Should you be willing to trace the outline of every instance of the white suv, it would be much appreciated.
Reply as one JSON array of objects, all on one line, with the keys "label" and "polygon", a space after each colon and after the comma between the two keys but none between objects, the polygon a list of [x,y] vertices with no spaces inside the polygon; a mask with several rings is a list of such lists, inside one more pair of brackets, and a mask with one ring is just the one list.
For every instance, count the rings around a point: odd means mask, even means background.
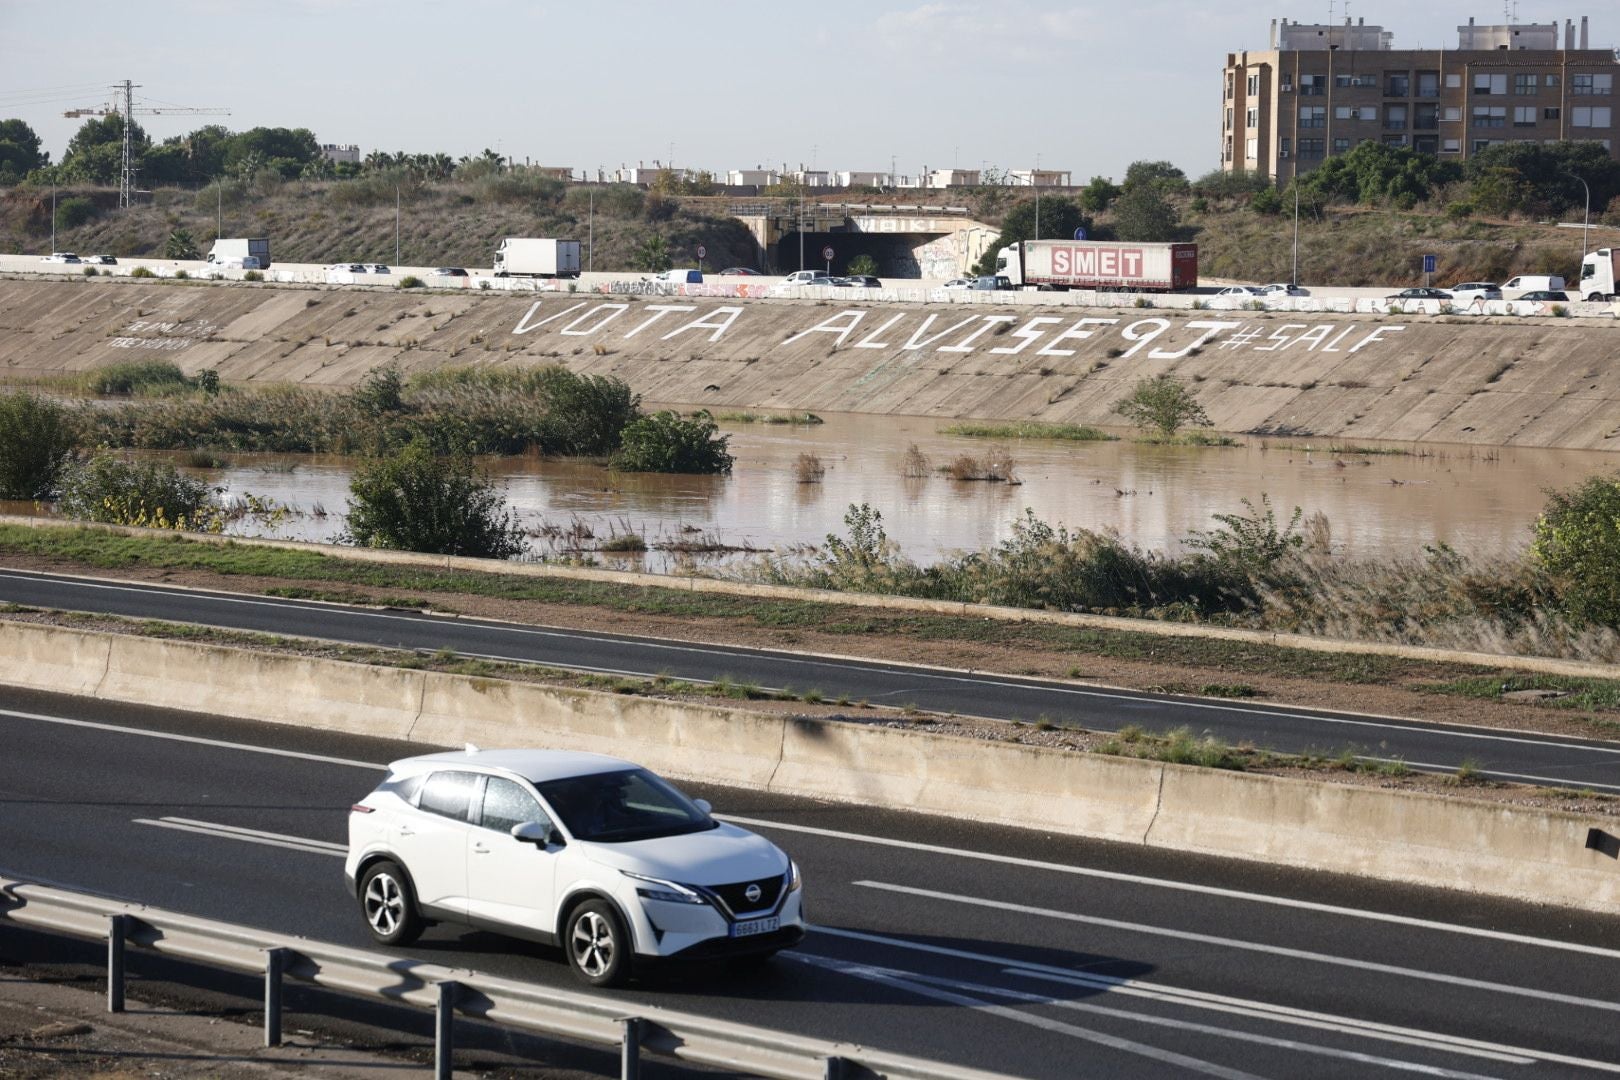
[{"label": "white suv", "polygon": [[637,958],[766,957],[798,943],[805,934],[799,868],[774,844],[746,830],[713,820],[704,800],[690,800],[663,779],[627,761],[595,754],[538,750],[481,751],[469,749],[395,761],[380,786],[351,808],[345,876],[376,941],[388,946],[409,944],[431,922],[458,923],[560,946],[578,976],[599,987],[624,983]]}]

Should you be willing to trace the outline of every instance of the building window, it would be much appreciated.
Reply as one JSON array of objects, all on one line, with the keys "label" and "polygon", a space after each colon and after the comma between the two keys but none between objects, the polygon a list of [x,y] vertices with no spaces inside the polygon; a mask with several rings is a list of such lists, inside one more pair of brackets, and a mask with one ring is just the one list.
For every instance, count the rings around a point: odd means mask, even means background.
[{"label": "building window", "polygon": [[1460,153],[1460,140],[1456,138],[1444,138],[1441,142],[1441,153]]},{"label": "building window", "polygon": [[1543,109],[1543,120],[1558,120],[1561,116],[1561,107],[1548,107]]},{"label": "building window", "polygon": [[1299,80],[1300,86],[1299,91],[1302,96],[1320,96],[1325,92],[1326,82],[1326,76],[1318,74],[1311,75],[1300,75]]},{"label": "building window", "polygon": [[1505,95],[1507,91],[1507,77],[1506,73],[1498,74],[1485,74],[1475,74],[1473,93],[1477,95]]},{"label": "building window", "polygon": [[1462,84],[1460,73],[1449,73],[1445,75],[1445,87],[1453,89],[1460,88]]},{"label": "building window", "polygon": [[1298,157],[1303,158],[1322,158],[1324,153],[1324,140],[1320,138],[1300,138],[1298,142]]},{"label": "building window", "polygon": [[1407,72],[1391,72],[1385,71],[1385,97],[1410,97],[1410,78]]},{"label": "building window", "polygon": [[1377,107],[1372,105],[1360,107],[1358,119],[1365,122],[1375,122],[1377,119]]},{"label": "building window", "polygon": [[1417,104],[1414,109],[1413,126],[1415,130],[1436,130],[1438,126],[1439,106],[1432,104]]},{"label": "building window", "polygon": [[1571,78],[1571,94],[1580,96],[1593,95],[1605,95],[1610,93],[1612,89],[1612,74],[1606,73],[1599,74],[1574,74]]},{"label": "building window", "polygon": [[1234,97],[1235,83],[1235,73],[1228,71],[1225,77],[1225,98],[1230,99]]},{"label": "building window", "polygon": [[1334,116],[1336,120],[1349,120],[1355,118],[1357,111],[1355,107],[1351,106],[1336,106]]},{"label": "building window", "polygon": [[1259,88],[1260,78],[1258,73],[1253,73],[1248,76],[1247,81],[1247,95],[1256,97],[1259,93]]},{"label": "building window", "polygon": [[1351,139],[1341,137],[1333,139],[1333,153],[1336,155],[1347,153],[1351,147]]},{"label": "building window", "polygon": [[1560,75],[1556,74],[1549,74],[1545,76],[1544,85],[1550,88],[1557,88],[1560,84]]},{"label": "building window", "polygon": [[1492,140],[1486,139],[1477,139],[1473,141],[1473,152],[1477,154],[1485,150],[1492,142]]},{"label": "building window", "polygon": [[1229,135],[1224,139],[1223,152],[1223,159],[1231,161],[1233,152],[1233,137]]},{"label": "building window", "polygon": [[1298,126],[1302,128],[1317,128],[1326,126],[1326,110],[1324,106],[1301,106],[1298,111],[1299,115]]},{"label": "building window", "polygon": [[1249,108],[1246,113],[1246,127],[1253,129],[1259,127],[1259,109],[1257,108]]},{"label": "building window", "polygon": [[1611,126],[1611,107],[1598,107],[1576,106],[1571,109],[1571,126],[1578,128],[1607,128]]},{"label": "building window", "polygon": [[1254,161],[1258,160],[1258,138],[1248,138],[1245,143],[1245,154],[1246,160]]},{"label": "building window", "polygon": [[1229,106],[1225,108],[1224,119],[1224,128],[1229,131],[1232,127],[1234,114],[1233,108]]},{"label": "building window", "polygon": [[1417,89],[1416,96],[1423,98],[1435,98],[1439,96],[1439,73],[1435,71],[1427,71],[1417,73]]},{"label": "building window", "polygon": [[1534,74],[1521,74],[1514,74],[1514,94],[1520,96],[1534,96],[1538,91],[1538,76]]},{"label": "building window", "polygon": [[1335,85],[1342,88],[1355,87],[1373,87],[1377,85],[1377,77],[1371,74],[1335,74]]},{"label": "building window", "polygon": [[1291,138],[1282,136],[1279,140],[1279,157],[1285,159],[1290,156],[1291,146]]},{"label": "building window", "polygon": [[1513,123],[1515,127],[1534,127],[1537,121],[1537,110],[1534,106],[1522,107],[1514,107]]},{"label": "building window", "polygon": [[1460,122],[1462,118],[1462,112],[1461,107],[1457,106],[1443,106],[1442,120],[1450,122]]},{"label": "building window", "polygon": [[1439,141],[1437,136],[1414,136],[1413,149],[1418,152],[1433,155],[1438,153]]},{"label": "building window", "polygon": [[1477,106],[1472,109],[1472,127],[1477,128],[1498,128],[1506,126],[1506,107]]},{"label": "building window", "polygon": [[1385,130],[1398,131],[1406,131],[1407,123],[1407,108],[1403,105],[1386,106],[1383,126]]}]

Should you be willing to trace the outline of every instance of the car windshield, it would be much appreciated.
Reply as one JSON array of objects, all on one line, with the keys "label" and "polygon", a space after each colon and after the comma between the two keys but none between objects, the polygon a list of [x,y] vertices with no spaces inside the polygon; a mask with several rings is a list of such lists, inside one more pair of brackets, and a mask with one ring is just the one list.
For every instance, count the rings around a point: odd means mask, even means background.
[{"label": "car windshield", "polygon": [[541,782],[535,787],[563,822],[569,833],[579,840],[609,843],[629,842],[704,831],[718,827],[708,815],[664,780],[641,768]]}]

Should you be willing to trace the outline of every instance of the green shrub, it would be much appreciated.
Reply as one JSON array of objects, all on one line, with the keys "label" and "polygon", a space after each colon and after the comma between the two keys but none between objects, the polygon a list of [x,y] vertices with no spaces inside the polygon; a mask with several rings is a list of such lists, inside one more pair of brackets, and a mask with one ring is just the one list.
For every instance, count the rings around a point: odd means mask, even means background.
[{"label": "green shrub", "polygon": [[1593,476],[1572,489],[1551,492],[1543,512],[1533,527],[1532,558],[1549,574],[1560,604],[1575,617],[1594,623],[1620,627],[1620,477]]},{"label": "green shrub", "polygon": [[414,275],[406,275],[398,282],[398,287],[402,289],[420,288],[425,286],[422,279]]},{"label": "green shrub", "polygon": [[0,498],[22,500],[44,498],[54,493],[62,470],[68,462],[76,441],[76,430],[68,411],[54,402],[26,393],[0,394]]},{"label": "green shrub", "polygon": [[97,215],[97,207],[90,199],[79,197],[71,197],[58,201],[56,209],[56,223],[58,228],[75,228],[85,224]]},{"label": "green shrub", "polygon": [[244,273],[244,281],[262,282],[264,279],[263,272],[256,270],[249,270]]},{"label": "green shrub", "polygon": [[189,230],[181,229],[175,229],[165,241],[164,252],[164,258],[179,260],[195,260],[201,257],[197,242]]},{"label": "green shrub", "polygon": [[1129,394],[1114,403],[1112,410],[1139,427],[1156,429],[1163,438],[1172,437],[1183,426],[1189,423],[1206,426],[1210,423],[1206,413],[1192,392],[1185,385],[1167,374],[1139,380]]},{"label": "green shrub", "polygon": [[1281,197],[1275,188],[1268,186],[1256,191],[1249,199],[1249,209],[1253,212],[1266,215],[1276,215],[1282,212],[1283,206]]},{"label": "green shrub", "polygon": [[95,277],[98,273],[97,269],[93,266],[84,266],[81,272],[84,277]]},{"label": "green shrub", "polygon": [[507,507],[503,497],[488,478],[477,474],[471,458],[465,455],[437,455],[425,440],[416,440],[396,453],[364,462],[353,475],[345,542],[371,547],[503,559],[522,554],[526,546],[514,512]]},{"label": "green shrub", "polygon": [[206,483],[182,474],[167,462],[126,460],[104,451],[87,460],[64,469],[58,510],[75,519],[141,527],[217,531],[222,524],[220,508],[212,502],[212,492]]},{"label": "green shrub", "polygon": [[136,278],[153,278],[157,276],[154,271],[145,266],[137,266],[132,269],[130,276]]},{"label": "green shrub", "polygon": [[176,280],[188,280],[190,277],[189,272],[183,269],[180,269],[175,272],[173,276]]},{"label": "green shrub", "polygon": [[172,361],[148,360],[112,364],[94,370],[87,374],[84,385],[89,392],[100,395],[126,395],[157,393],[177,389],[188,389],[193,383]]},{"label": "green shrub", "polygon": [[686,419],[671,411],[663,411],[630,423],[623,428],[621,449],[612,457],[612,468],[631,472],[694,473],[710,474],[730,472],[734,461],[728,451],[729,435],[720,435],[713,418],[705,411]]},{"label": "green shrub", "polygon": [[1447,205],[1444,216],[1450,221],[1459,221],[1470,217],[1474,212],[1474,206],[1469,200],[1460,200]]}]

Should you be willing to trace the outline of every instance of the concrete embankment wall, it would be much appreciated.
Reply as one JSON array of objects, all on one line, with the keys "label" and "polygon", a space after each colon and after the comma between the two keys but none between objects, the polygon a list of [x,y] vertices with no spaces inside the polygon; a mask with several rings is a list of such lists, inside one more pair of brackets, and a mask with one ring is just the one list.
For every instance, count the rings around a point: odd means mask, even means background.
[{"label": "concrete embankment wall", "polygon": [[[1483,802],[1219,771],[699,705],[179,642],[0,622],[0,683],[444,746],[470,741],[489,747],[527,745],[596,751],[627,757],[675,777],[1049,830],[1111,840],[1429,885],[1609,913],[1620,913],[1620,865],[1613,856],[1613,821]],[[1592,829],[1604,831],[1608,842],[1587,847]]]},{"label": "concrete embankment wall", "polygon": [[35,376],[81,370],[117,361],[166,357],[190,372],[216,368],[225,380],[349,386],[383,363],[411,371],[453,364],[564,364],[577,371],[622,377],[649,401],[689,405],[1117,424],[1111,405],[1141,377],[1169,373],[1191,384],[1218,430],[1322,437],[1620,450],[1620,324],[1611,320],[1441,318],[1417,315],[1032,307],[1028,304],[867,304],[852,300],[758,300],[568,294],[430,293],[124,281],[38,281],[0,280],[0,374]]}]

